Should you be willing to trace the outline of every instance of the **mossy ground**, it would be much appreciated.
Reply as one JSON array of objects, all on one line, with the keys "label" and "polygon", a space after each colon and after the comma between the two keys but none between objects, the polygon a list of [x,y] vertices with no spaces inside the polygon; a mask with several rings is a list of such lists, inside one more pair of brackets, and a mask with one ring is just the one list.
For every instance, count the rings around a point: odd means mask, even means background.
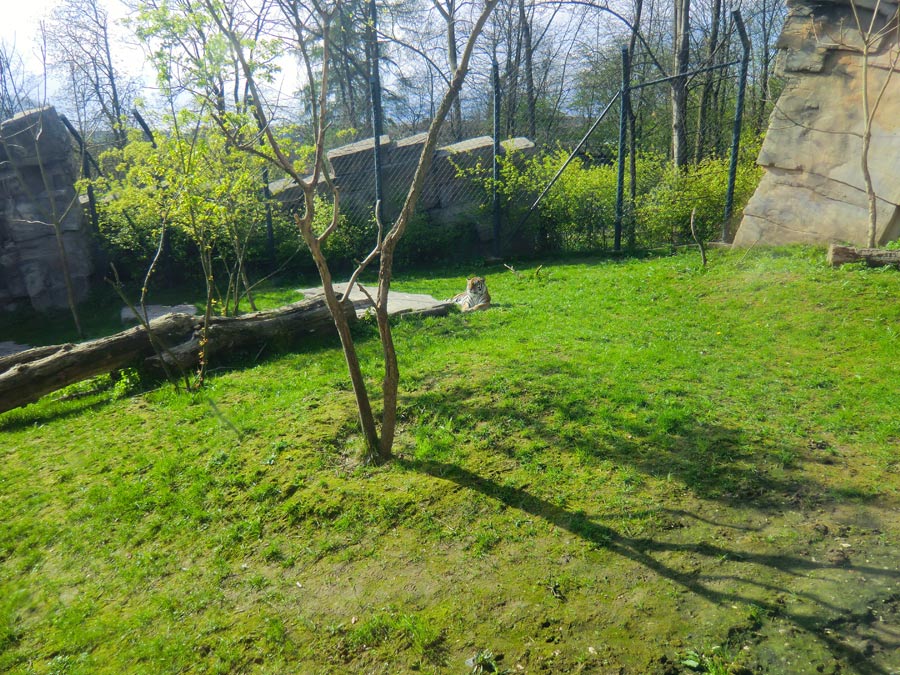
[{"label": "mossy ground", "polygon": [[[693,254],[642,260],[552,261],[523,265],[518,273],[489,267],[400,278],[397,288],[448,297],[461,289],[465,272],[486,272],[495,307],[487,312],[397,323],[396,338],[403,376],[397,458],[383,467],[362,467],[357,460],[360,442],[345,365],[333,341],[323,340],[292,353],[253,355],[216,372],[199,395],[176,394],[167,386],[124,398],[99,382],[0,416],[0,671],[19,673],[403,673],[525,672],[530,673],[900,673],[900,387],[900,273],[825,266],[820,249],[783,251],[714,252],[708,269]],[[379,381],[379,348],[371,325],[356,327],[365,371],[374,390]]]}]

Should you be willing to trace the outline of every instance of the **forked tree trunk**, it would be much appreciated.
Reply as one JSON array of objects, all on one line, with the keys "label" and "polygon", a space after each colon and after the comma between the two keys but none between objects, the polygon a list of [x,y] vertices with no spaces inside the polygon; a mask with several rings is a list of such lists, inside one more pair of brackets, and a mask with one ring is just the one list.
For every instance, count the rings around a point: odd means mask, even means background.
[{"label": "forked tree trunk", "polygon": [[867,225],[866,234],[867,246],[872,249],[876,244],[877,220],[877,200],[869,165],[869,156],[872,133],[872,114],[870,109],[869,92],[868,84],[870,48],[867,40],[864,35],[864,47],[862,61],[862,89],[863,123],[862,146],[860,157],[860,167],[863,175],[867,201]]},{"label": "forked tree trunk", "polygon": [[[457,61],[455,37],[455,0],[448,0],[445,8],[439,0],[431,0],[448,24],[448,59],[451,70],[451,83],[430,125],[415,174],[400,214],[382,240],[383,229],[379,220],[378,239],[372,251],[358,267],[347,287],[348,293],[364,268],[376,258],[380,258],[378,296],[374,303],[385,360],[385,374],[383,385],[384,406],[380,439],[374,419],[370,401],[349,327],[341,315],[330,272],[322,247],[339,225],[339,192],[330,182],[325,164],[324,151],[329,60],[328,45],[329,26],[333,16],[317,4],[316,9],[322,28],[321,83],[318,105],[313,97],[312,108],[317,114],[316,145],[312,176],[307,179],[300,176],[292,160],[285,154],[262,109],[257,106],[256,114],[265,139],[272,153],[271,159],[303,189],[306,203],[304,216],[295,216],[300,231],[312,254],[322,281],[327,304],[334,315],[334,324],[340,336],[355,395],[369,461],[389,460],[395,434],[399,371],[387,313],[394,250],[413,213],[433,158],[439,130],[452,108],[459,111],[459,94],[477,38],[498,0],[487,0],[472,28],[466,44]],[[202,1],[231,44],[247,80],[247,84],[258,106],[261,100],[253,70],[244,52],[241,38],[224,22],[221,12],[228,12],[212,0]],[[333,222],[320,234],[312,230],[315,192],[321,176],[334,194]],[[311,82],[315,82],[308,52],[301,35],[299,45]]]}]

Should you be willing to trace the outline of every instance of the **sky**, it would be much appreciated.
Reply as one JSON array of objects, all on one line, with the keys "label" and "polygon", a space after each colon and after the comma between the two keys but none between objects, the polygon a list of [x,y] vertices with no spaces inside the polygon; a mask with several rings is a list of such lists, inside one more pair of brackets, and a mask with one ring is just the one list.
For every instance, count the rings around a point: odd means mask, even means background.
[{"label": "sky", "polygon": [[[34,76],[44,71],[37,41],[40,21],[48,17],[54,7],[60,4],[60,0],[0,0],[0,42],[9,47],[15,45],[16,51],[24,60],[26,70]],[[148,89],[144,92],[149,94],[154,87],[156,77],[149,60],[128,30],[119,25],[131,12],[118,0],[97,0],[107,11],[110,19],[113,57],[117,69],[127,76],[140,78]],[[291,59],[286,59],[282,66],[282,73],[275,88],[285,92],[292,92],[297,86],[298,69]],[[48,83],[49,101],[53,102],[55,86],[52,80]]]},{"label": "sky", "polygon": [[[0,0],[0,40],[7,46],[15,45],[17,53],[24,59],[26,67],[32,73],[38,73],[43,69],[37,41],[40,21],[47,18],[54,8],[60,4],[59,0]],[[116,60],[129,75],[139,76],[146,63],[142,50],[136,46],[126,47],[113,43]],[[101,6],[107,9],[112,27],[113,37],[117,34],[125,35],[126,31],[117,25],[128,14],[128,9],[117,0],[98,0]]]},{"label": "sky", "polygon": [[29,0],[25,1],[13,0],[3,0],[2,19],[0,23],[0,39],[11,45],[14,39],[21,48],[27,40],[29,43],[36,32],[38,23],[41,18],[47,15],[52,7],[57,4],[57,0]]}]

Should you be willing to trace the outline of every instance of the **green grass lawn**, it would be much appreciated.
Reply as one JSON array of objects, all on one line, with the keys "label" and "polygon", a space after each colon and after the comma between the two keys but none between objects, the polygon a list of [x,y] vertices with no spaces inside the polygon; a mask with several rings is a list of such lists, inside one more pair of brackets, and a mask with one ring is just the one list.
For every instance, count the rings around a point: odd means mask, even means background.
[{"label": "green grass lawn", "polygon": [[[167,384],[133,396],[101,379],[0,416],[0,672],[23,673],[689,673],[897,673],[900,665],[900,274],[851,266],[833,271],[819,249],[713,251],[707,269],[694,254],[639,260],[552,260],[523,264],[515,274],[498,265],[401,276],[394,288],[445,298],[463,289],[465,274],[485,274],[495,305],[490,311],[397,323],[395,335],[402,373],[397,459],[381,468],[361,467],[356,459],[361,445],[346,368],[333,339],[217,367],[202,394],[176,394]],[[355,327],[365,371],[375,391],[381,377],[376,329],[365,322]],[[272,303],[288,297],[272,288]]]}]

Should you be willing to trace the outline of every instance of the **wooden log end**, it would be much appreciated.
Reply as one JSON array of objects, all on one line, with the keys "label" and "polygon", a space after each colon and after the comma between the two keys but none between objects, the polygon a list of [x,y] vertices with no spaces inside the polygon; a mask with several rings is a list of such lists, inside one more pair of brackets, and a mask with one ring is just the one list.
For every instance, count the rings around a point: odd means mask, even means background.
[{"label": "wooden log end", "polygon": [[854,262],[864,262],[870,267],[893,266],[900,267],[900,250],[876,248],[860,248],[830,244],[827,257],[828,264],[834,267],[838,267],[844,264]]}]

